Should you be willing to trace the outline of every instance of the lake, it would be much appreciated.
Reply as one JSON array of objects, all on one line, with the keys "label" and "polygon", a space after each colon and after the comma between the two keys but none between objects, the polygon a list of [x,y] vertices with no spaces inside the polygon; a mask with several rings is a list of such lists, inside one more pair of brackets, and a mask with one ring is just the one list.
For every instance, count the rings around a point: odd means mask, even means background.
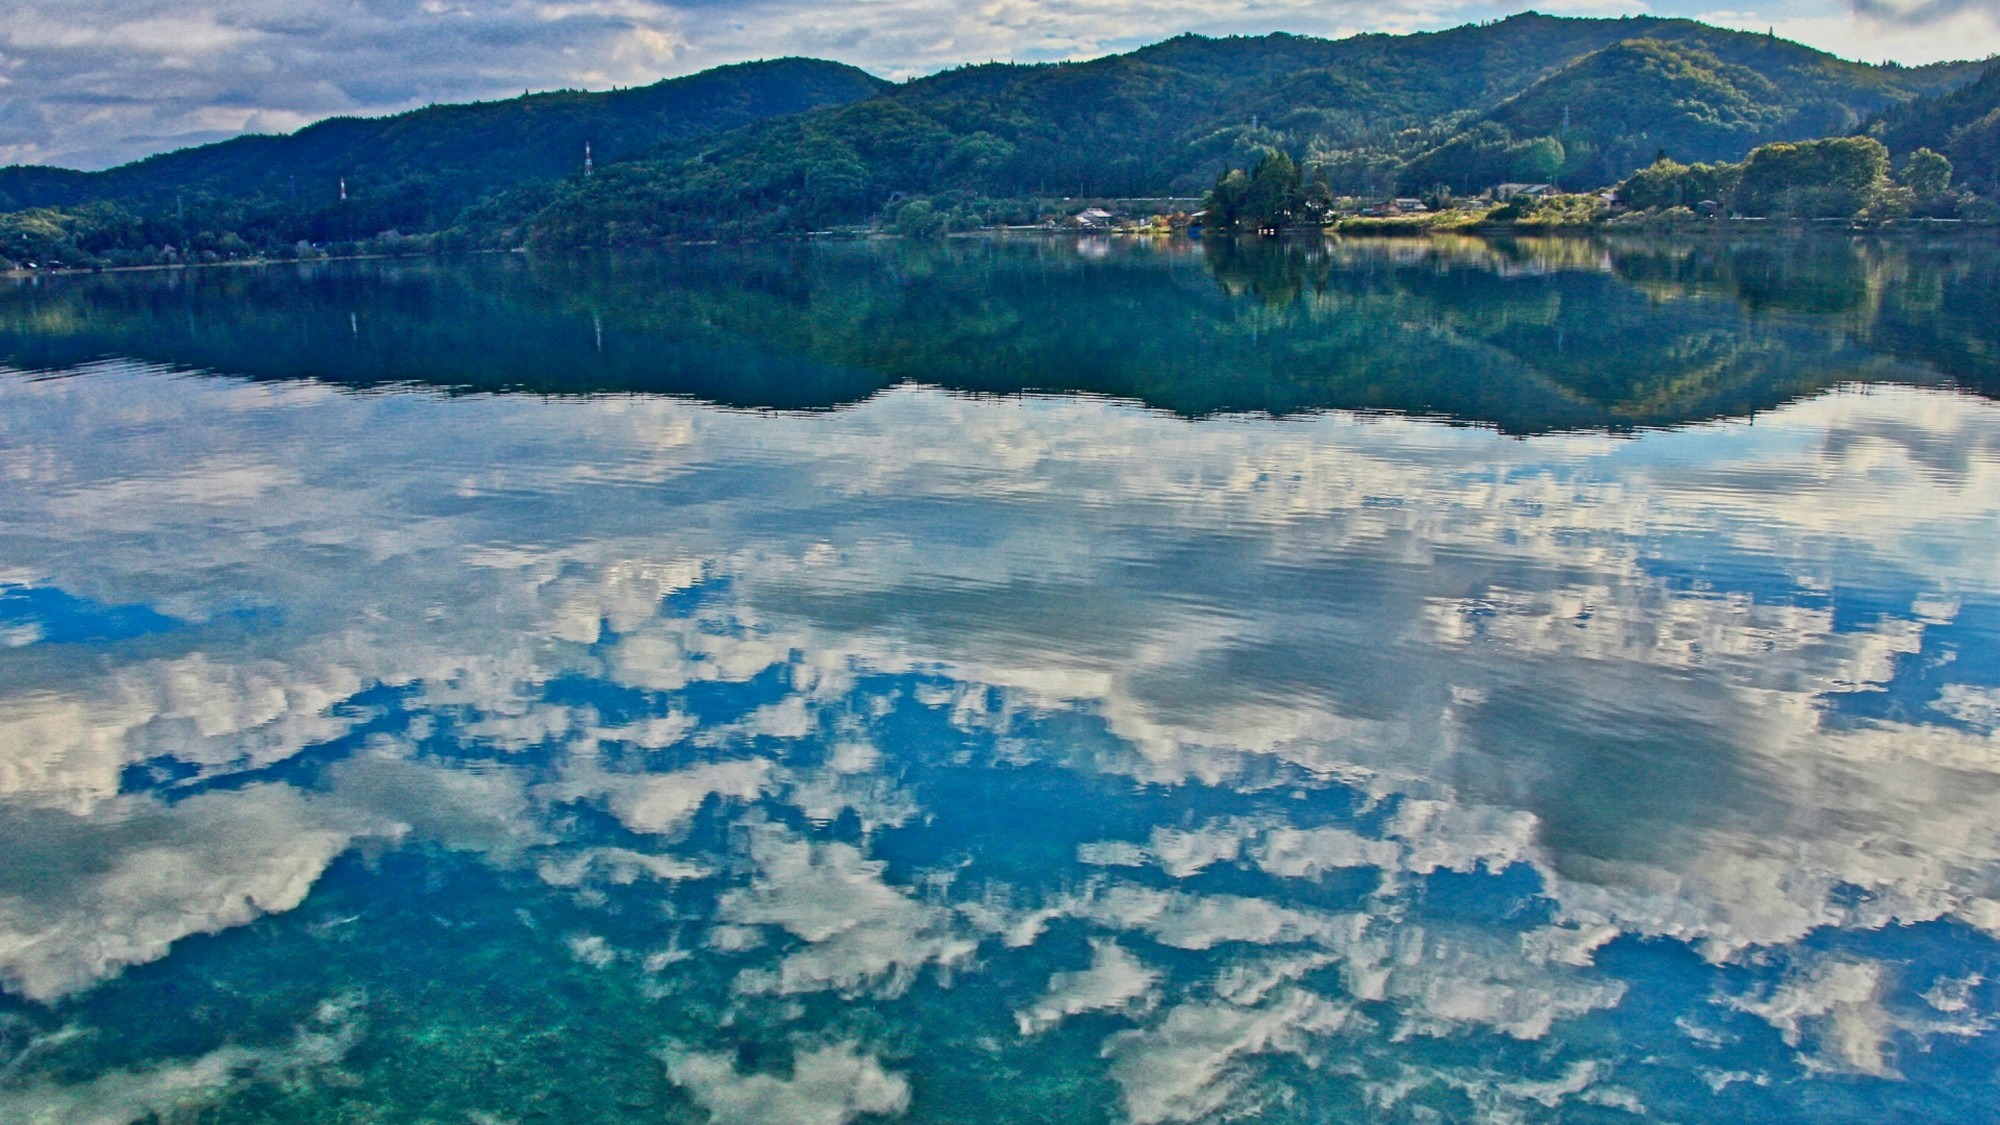
[{"label": "lake", "polygon": [[4,281],[0,302],[0,1120],[31,1122],[1195,1122],[1987,1121],[2000,1094],[2000,251],[1994,245],[1813,239],[1693,242],[1444,239],[1240,244],[1041,239],[698,248],[653,257],[351,262]]}]

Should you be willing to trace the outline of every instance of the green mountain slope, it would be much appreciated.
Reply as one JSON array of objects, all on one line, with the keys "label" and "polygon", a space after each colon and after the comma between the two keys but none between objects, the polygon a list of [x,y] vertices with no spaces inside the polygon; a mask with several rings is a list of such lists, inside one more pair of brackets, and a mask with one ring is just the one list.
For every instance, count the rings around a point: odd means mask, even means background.
[{"label": "green mountain slope", "polygon": [[978,66],[908,83],[870,101],[740,131],[695,153],[671,154],[571,188],[536,221],[537,236],[546,245],[613,244],[663,238],[795,229],[867,216],[900,194],[976,198],[1196,195],[1228,167],[1248,167],[1268,147],[1287,151],[1305,167],[1325,169],[1335,191],[1364,192],[1445,184],[1464,192],[1509,179],[1548,179],[1565,172],[1596,185],[1614,182],[1668,147],[1698,157],[1739,159],[1758,143],[1848,131],[1872,112],[1922,94],[1940,92],[1972,76],[1972,63],[1907,69],[1850,63],[1793,43],[1677,19],[1564,19],[1528,14],[1491,24],[1410,36],[1369,35],[1333,42],[1288,35],[1214,40],[1188,35],[1125,55],[1065,66]]},{"label": "green mountain slope", "polygon": [[1407,36],[1370,35],[1332,41],[1290,35],[1221,39],[1187,35],[1130,53],[1076,64],[968,67],[905,84],[874,101],[740,132],[696,154],[679,154],[577,187],[542,219],[538,229],[549,242],[622,241],[751,230],[791,229],[868,214],[894,194],[962,193],[989,197],[1198,194],[1227,166],[1245,163],[1265,146],[1322,153],[1393,146],[1408,130],[1439,138],[1440,120],[1517,92],[1576,58],[1663,20],[1578,20],[1522,15],[1494,24]]},{"label": "green mountain slope", "polygon": [[1935,97],[1926,97],[1891,108],[1869,123],[1865,131],[1883,141],[1899,162],[1916,149],[1927,147],[1944,154],[1953,162],[1956,179],[1989,195],[2000,191],[2000,60],[1989,65],[1974,82]]},{"label": "green mountain slope", "polygon": [[1660,28],[1647,38],[1625,40],[1584,57],[1489,110],[1460,135],[1412,160],[1401,178],[1406,189],[1415,191],[1440,182],[1461,191],[1509,179],[1568,179],[1586,186],[1610,182],[1652,162],[1661,151],[1682,162],[1736,160],[1759,144],[1847,133],[1869,115],[1962,78],[1967,67],[1888,68],[1850,62],[1783,40],[1679,23]]},{"label": "green mountain slope", "polygon": [[495,102],[430,107],[384,118],[333,118],[285,136],[250,136],[169,153],[95,174],[28,166],[0,169],[0,208],[62,207],[107,200],[133,205],[187,205],[187,197],[267,200],[278,206],[314,206],[337,202],[342,178],[357,206],[366,201],[380,227],[433,227],[449,221],[470,202],[528,180],[566,176],[580,170],[587,141],[600,164],[636,157],[664,143],[734,129],[763,119],[857,101],[880,93],[888,84],[851,66],[816,60],[786,59],[724,67],[639,88],[603,93],[560,91]]}]

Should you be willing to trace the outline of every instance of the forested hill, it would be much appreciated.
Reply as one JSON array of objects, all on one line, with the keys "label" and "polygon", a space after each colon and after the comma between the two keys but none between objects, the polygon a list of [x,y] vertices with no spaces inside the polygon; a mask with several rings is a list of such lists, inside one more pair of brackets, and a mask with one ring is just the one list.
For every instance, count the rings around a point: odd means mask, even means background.
[{"label": "forested hill", "polygon": [[1914,69],[1878,67],[1837,59],[1816,50],[1768,36],[1725,32],[1676,22],[1586,55],[1495,106],[1453,140],[1410,161],[1400,179],[1412,191],[1443,183],[1460,190],[1506,179],[1581,181],[1585,186],[1612,182],[1651,162],[1661,152],[1684,162],[1735,160],[1764,143],[1847,134],[1870,114],[1966,77],[1967,65]]},{"label": "forested hill", "polygon": [[1936,97],[1927,97],[1893,107],[1870,122],[1866,131],[1880,139],[1898,158],[1926,146],[1951,160],[1957,180],[1977,187],[1984,193],[2000,192],[2000,61],[1994,61],[1974,82]]},{"label": "forested hill", "polygon": [[798,228],[852,219],[900,193],[948,199],[1199,194],[1227,167],[1248,168],[1268,149],[1284,151],[1306,169],[1325,172],[1336,194],[1411,191],[1442,184],[1462,192],[1521,178],[1603,186],[1652,161],[1660,149],[1687,159],[1739,159],[1759,143],[1845,133],[1888,106],[1970,80],[1976,63],[1909,68],[1855,64],[1791,42],[1679,20],[1555,18],[1530,13],[1489,24],[1407,36],[1367,35],[1333,42],[1287,35],[1216,40],[1188,35],[1130,53],[1074,65],[969,67],[905,84],[867,102],[742,129],[688,161],[641,162],[577,188],[538,219],[539,237],[558,245]]},{"label": "forested hill", "polygon": [[638,157],[674,140],[725,132],[763,119],[849,103],[879,94],[889,83],[851,66],[812,59],[787,59],[720,67],[692,76],[612,92],[557,91],[492,102],[433,106],[383,118],[330,118],[289,135],[257,135],[171,152],[94,174],[38,167],[0,168],[0,211],[107,200],[188,205],[187,197],[257,197],[308,208],[337,202],[343,177],[354,200],[395,201],[386,225],[432,226],[453,220],[466,204],[526,180],[563,177],[581,172],[586,141],[600,164]]}]

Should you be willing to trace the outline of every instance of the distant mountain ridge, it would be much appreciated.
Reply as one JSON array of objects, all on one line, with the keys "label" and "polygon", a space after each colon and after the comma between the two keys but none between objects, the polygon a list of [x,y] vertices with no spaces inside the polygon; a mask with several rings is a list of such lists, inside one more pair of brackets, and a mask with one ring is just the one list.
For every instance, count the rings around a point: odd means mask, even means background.
[{"label": "distant mountain ridge", "polygon": [[0,210],[70,206],[97,200],[135,200],[195,192],[291,199],[304,192],[321,201],[336,201],[343,177],[355,193],[422,195],[430,209],[452,213],[481,197],[529,179],[553,179],[581,172],[586,142],[601,164],[635,158],[675,140],[727,131],[762,119],[839,105],[879,95],[890,84],[853,66],[820,60],[792,58],[732,65],[645,86],[603,92],[555,91],[499,101],[431,106],[378,118],[332,117],[287,135],[250,135],[162,154],[96,173],[28,166],[0,169]]}]

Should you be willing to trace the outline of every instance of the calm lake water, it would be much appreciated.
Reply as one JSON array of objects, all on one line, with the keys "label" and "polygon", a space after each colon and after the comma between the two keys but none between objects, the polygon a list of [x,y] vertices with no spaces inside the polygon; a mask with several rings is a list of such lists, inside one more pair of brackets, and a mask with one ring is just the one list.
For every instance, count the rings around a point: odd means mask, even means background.
[{"label": "calm lake water", "polygon": [[642,259],[357,263],[5,282],[0,293],[0,1116],[7,1122],[1191,1122],[1982,1122],[2000,1100],[2000,253],[1992,245],[1433,241],[1230,246],[1050,242],[713,250]]}]

